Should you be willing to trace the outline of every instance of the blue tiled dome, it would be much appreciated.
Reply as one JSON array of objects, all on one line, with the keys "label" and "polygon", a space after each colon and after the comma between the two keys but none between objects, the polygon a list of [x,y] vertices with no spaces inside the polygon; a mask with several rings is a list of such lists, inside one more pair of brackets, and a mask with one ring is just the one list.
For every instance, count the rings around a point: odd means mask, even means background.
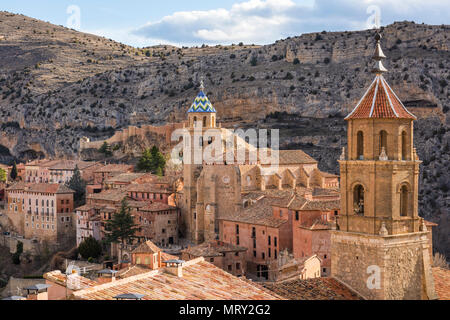
[{"label": "blue tiled dome", "polygon": [[216,113],[216,111],[211,103],[205,93],[201,90],[195,99],[193,103],[188,111],[188,113]]}]

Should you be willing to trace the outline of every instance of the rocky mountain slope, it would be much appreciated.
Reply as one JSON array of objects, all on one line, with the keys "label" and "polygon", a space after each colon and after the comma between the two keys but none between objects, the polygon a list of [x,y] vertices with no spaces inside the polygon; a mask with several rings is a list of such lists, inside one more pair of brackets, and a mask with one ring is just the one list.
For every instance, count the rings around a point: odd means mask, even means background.
[{"label": "rocky mountain slope", "polygon": [[[0,11],[0,154],[4,162],[15,158],[25,159],[40,156],[77,156],[80,137],[86,136],[93,140],[108,138],[117,129],[131,125],[154,124],[185,120],[186,111],[197,93],[200,78],[204,76],[207,94],[217,110],[219,119],[226,126],[279,128],[283,148],[301,148],[320,161],[322,169],[337,173],[336,160],[346,142],[346,125],[343,117],[351,111],[372,81],[370,58],[374,48],[373,31],[345,32],[320,32],[282,40],[267,46],[242,45],[189,48],[165,46],[137,49],[103,38],[78,32],[23,16]],[[450,187],[448,167],[449,161],[449,61],[450,25],[437,26],[400,22],[382,28],[383,39],[382,43],[386,56],[387,80],[408,108],[420,118],[416,123],[415,145],[423,162],[421,178],[420,203],[421,215],[440,224],[435,240],[437,248],[450,258],[450,218],[448,192]]]}]

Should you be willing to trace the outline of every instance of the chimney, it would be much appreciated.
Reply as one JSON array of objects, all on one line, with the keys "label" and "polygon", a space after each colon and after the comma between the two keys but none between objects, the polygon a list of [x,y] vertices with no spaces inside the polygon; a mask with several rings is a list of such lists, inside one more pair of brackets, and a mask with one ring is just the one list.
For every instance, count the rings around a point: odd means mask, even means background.
[{"label": "chimney", "polygon": [[183,264],[186,262],[183,260],[171,260],[163,262],[166,264],[166,269],[165,269],[167,273],[174,275],[181,278],[182,276],[183,278]]},{"label": "chimney", "polygon": [[24,288],[27,292],[26,300],[48,300],[48,291],[47,291],[50,286],[51,285],[43,284],[37,284]]},{"label": "chimney", "polygon": [[107,283],[113,282],[116,280],[115,276],[117,272],[117,271],[109,269],[105,269],[97,272],[98,276],[98,277],[97,281],[102,284]]}]

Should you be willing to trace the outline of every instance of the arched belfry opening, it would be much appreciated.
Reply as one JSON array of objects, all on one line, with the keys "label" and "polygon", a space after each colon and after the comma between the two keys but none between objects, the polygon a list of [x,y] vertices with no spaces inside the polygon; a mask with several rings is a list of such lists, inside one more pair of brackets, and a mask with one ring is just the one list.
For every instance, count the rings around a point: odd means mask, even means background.
[{"label": "arched belfry opening", "polygon": [[363,160],[364,158],[364,135],[362,131],[358,131],[357,136],[357,159],[359,160]]},{"label": "arched belfry opening", "polygon": [[355,214],[360,215],[364,215],[364,203],[365,191],[363,186],[359,184],[354,187],[353,196],[354,202],[353,200],[354,206],[354,210]]},{"label": "arched belfry opening", "polygon": [[409,191],[407,186],[405,185],[403,185],[400,189],[400,216],[408,216],[408,195]]},{"label": "arched belfry opening", "polygon": [[407,133],[404,131],[402,131],[401,138],[401,144],[402,160],[407,160]]},{"label": "arched belfry opening", "polygon": [[383,149],[383,147],[386,154],[387,155],[389,155],[388,150],[387,142],[388,138],[388,135],[386,131],[385,130],[381,130],[379,136],[379,153],[380,155]]}]

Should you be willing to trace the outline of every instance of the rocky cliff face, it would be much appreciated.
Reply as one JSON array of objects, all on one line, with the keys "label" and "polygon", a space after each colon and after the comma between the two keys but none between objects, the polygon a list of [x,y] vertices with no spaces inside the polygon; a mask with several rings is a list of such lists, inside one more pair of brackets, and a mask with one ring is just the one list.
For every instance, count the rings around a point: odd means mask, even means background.
[{"label": "rocky cliff face", "polygon": [[[282,148],[302,148],[318,160],[322,169],[337,173],[336,163],[341,147],[346,145],[346,125],[343,117],[351,111],[372,81],[370,58],[374,49],[373,31],[317,33],[281,40],[267,46],[222,46],[195,48],[179,48],[164,46],[136,49],[102,38],[78,32],[18,15],[0,12],[0,111],[1,118],[0,151],[2,160],[33,158],[39,156],[77,156],[80,138],[85,135],[92,140],[109,138],[117,129],[131,125],[154,124],[185,120],[186,112],[197,92],[200,77],[204,76],[207,94],[218,111],[218,118],[225,126],[281,128]],[[387,80],[408,108],[420,118],[415,125],[415,144],[423,161],[420,196],[421,215],[440,224],[439,231],[435,237],[439,249],[450,257],[448,238],[450,219],[448,195],[449,186],[449,86],[449,26],[432,26],[401,21],[383,28],[383,47],[387,58]]]}]

